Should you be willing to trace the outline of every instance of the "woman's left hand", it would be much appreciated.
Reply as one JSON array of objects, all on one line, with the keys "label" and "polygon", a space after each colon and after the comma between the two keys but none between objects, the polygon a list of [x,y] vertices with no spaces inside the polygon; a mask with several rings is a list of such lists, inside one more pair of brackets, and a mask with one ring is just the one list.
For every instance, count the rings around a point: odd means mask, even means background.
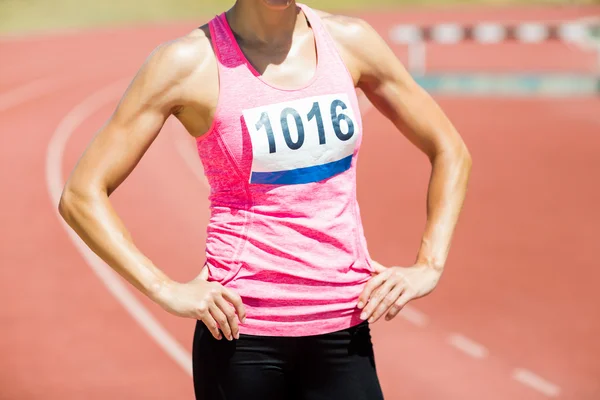
[{"label": "woman's left hand", "polygon": [[419,264],[409,267],[400,267],[396,266],[387,268],[378,263],[373,261],[375,269],[375,274],[368,282],[359,298],[358,308],[363,309],[360,318],[364,320],[368,319],[369,323],[374,323],[385,314],[387,321],[393,319],[408,302],[414,299],[422,297],[430,293],[436,287],[442,272],[428,265]]}]

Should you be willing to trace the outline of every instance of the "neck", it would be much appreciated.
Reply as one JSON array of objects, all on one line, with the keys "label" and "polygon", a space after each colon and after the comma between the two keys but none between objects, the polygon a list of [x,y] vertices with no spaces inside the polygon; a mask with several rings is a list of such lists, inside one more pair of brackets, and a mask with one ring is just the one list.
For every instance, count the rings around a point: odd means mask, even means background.
[{"label": "neck", "polygon": [[261,1],[251,0],[238,0],[235,4],[227,13],[227,18],[232,30],[245,42],[260,45],[275,45],[287,43],[291,41],[293,34],[297,27],[307,26],[305,18],[298,18],[298,9],[294,0],[288,7],[281,9],[270,8]]}]

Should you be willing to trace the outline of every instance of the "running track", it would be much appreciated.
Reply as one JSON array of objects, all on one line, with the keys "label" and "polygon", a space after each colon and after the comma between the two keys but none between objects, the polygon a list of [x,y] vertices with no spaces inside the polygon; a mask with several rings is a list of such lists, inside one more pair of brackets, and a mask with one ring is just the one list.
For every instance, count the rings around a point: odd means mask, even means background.
[{"label": "running track", "polygon": [[[387,399],[542,399],[550,397],[579,400],[600,399],[600,320],[600,296],[594,289],[600,278],[595,249],[600,221],[597,154],[600,149],[600,102],[599,98],[555,99],[439,97],[439,101],[464,136],[475,159],[470,191],[443,281],[431,297],[414,302],[403,318],[373,326],[378,365]],[[97,128],[105,121],[135,70],[155,45],[192,27],[167,25],[44,37],[1,40],[0,53],[11,61],[0,63],[0,169],[2,188],[0,267],[0,324],[0,399],[192,399],[192,387],[188,372],[193,322],[171,317],[140,296],[126,297],[108,276],[112,293],[96,274],[106,270],[74,245],[56,216],[56,200],[60,185]],[[114,201],[139,246],[175,279],[186,280],[196,275],[203,261],[208,196],[190,138],[171,120],[128,181],[114,194]],[[366,138],[359,165],[359,197],[371,254],[382,263],[409,264],[414,258],[424,220],[428,163],[377,112],[365,112]],[[548,70],[591,71],[594,56],[560,44],[525,46],[512,44],[484,47],[467,44],[431,50],[432,70],[511,70]],[[598,13],[598,9],[563,9],[425,14],[421,12],[365,16],[384,33],[392,23],[409,21],[567,19]],[[119,296],[141,320],[137,323],[118,300]],[[165,329],[157,331],[154,321]]]}]

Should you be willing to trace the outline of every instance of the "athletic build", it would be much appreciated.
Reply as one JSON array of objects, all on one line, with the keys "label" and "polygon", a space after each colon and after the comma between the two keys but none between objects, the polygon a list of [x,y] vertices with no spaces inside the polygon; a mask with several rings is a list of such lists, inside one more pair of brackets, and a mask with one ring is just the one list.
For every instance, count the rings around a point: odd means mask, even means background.
[{"label": "athletic build", "polygon": [[[204,399],[312,398],[381,399],[367,326],[383,317],[393,319],[407,302],[431,293],[440,278],[465,194],[472,161],[462,139],[436,104],[412,79],[379,35],[362,20],[318,12],[288,0],[238,0],[232,9],[186,36],[158,47],[137,74],[115,112],[86,151],[66,185],[60,204],[61,214],[91,248],[128,281],[170,313],[199,320],[194,341],[194,377],[197,396]],[[197,278],[187,283],[174,282],[138,250],[109,202],[109,195],[126,179],[171,115],[175,115],[198,142],[198,148],[212,190],[206,266]],[[363,129],[353,88],[361,88],[377,109],[431,160],[432,172],[428,196],[428,218],[415,266],[386,268],[369,259],[355,199],[355,162]],[[298,213],[293,205],[312,205],[315,211]]]}]

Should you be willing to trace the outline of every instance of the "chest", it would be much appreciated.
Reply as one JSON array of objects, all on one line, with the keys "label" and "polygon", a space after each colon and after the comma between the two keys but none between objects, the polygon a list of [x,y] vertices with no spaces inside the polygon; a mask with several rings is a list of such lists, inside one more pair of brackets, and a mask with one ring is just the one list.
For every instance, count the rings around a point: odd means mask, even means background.
[{"label": "chest", "polygon": [[[237,176],[250,185],[280,184],[289,185],[319,182],[340,174],[351,168],[361,142],[362,128],[355,88],[345,66],[329,45],[325,36],[318,36],[316,41],[312,31],[305,35],[295,39],[290,48],[263,53],[259,48],[247,47],[232,40],[221,49],[220,87],[219,100],[214,119],[214,130],[217,134],[211,135],[208,144],[198,146],[202,157],[209,164],[218,158],[203,149],[220,147]],[[225,175],[224,164],[215,165],[214,173]]]},{"label": "chest", "polygon": [[251,184],[300,184],[322,181],[350,169],[359,146],[362,134],[360,117],[354,92],[335,91],[328,93],[320,93],[307,90],[304,96],[296,94],[295,99],[290,96],[278,96],[260,97],[258,101],[251,101],[247,98],[238,98],[235,112],[218,116],[219,138],[245,181]]},{"label": "chest", "polygon": [[315,41],[312,31],[308,30],[305,34],[295,36],[289,44],[285,44],[275,47],[264,47],[244,44],[243,42],[239,44],[240,49],[248,62],[262,81],[272,86],[287,89],[293,89],[304,86],[312,79],[316,72],[317,68],[317,53]]}]

